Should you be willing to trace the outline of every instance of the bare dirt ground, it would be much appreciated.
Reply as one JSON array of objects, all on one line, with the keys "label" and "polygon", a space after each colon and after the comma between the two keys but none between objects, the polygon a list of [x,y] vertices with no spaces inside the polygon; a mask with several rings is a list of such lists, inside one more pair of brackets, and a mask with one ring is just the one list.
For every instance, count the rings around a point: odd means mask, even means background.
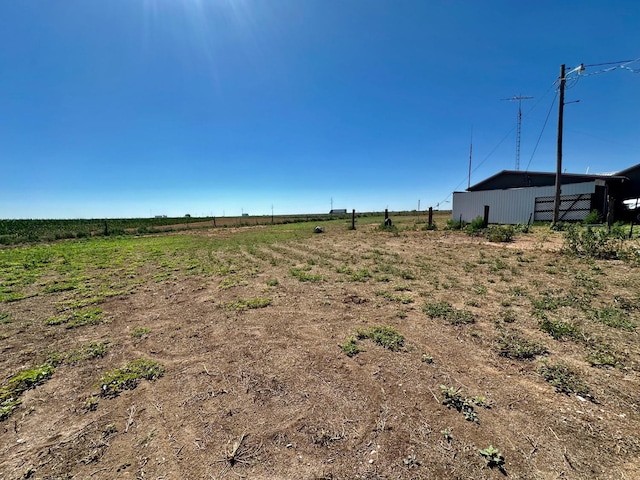
[{"label": "bare dirt ground", "polygon": [[[561,255],[559,234],[519,235],[512,244],[493,244],[455,232],[401,231],[396,235],[366,226],[350,232],[340,223],[313,237],[208,252],[227,269],[198,274],[149,264],[136,272],[131,293],[113,296],[99,303],[106,322],[69,329],[62,325],[44,326],[62,301],[74,298],[73,290],[43,294],[0,305],[10,320],[0,325],[0,380],[44,362],[49,351],[64,352],[91,341],[110,342],[104,357],[58,366],[48,381],[23,393],[21,406],[0,424],[0,478],[159,479],[281,478],[332,479],[640,479],[639,353],[637,331],[617,329],[592,320],[588,313],[613,304],[614,298],[632,305],[624,310],[631,321],[637,321],[639,269],[619,261],[587,261]],[[100,375],[141,356],[163,364],[165,375],[112,398],[100,397],[96,410],[87,408],[87,400],[100,393]],[[404,348],[394,352],[366,339],[356,341],[365,351],[349,358],[340,348],[358,330],[376,326],[391,326],[405,337]],[[541,315],[534,315],[534,301],[565,298],[588,298],[588,308],[579,308],[567,301],[543,311],[550,318],[577,326],[581,335],[556,340],[539,328]],[[590,388],[588,395],[558,393],[538,372],[542,362],[568,364]],[[500,356],[496,344],[505,330],[544,345],[549,352],[529,361]],[[474,409],[478,421],[466,421],[463,413],[443,405],[442,385],[459,389],[464,398],[484,397]],[[439,302],[471,312],[474,322],[460,325],[425,314],[422,306]],[[621,360],[617,366],[594,367],[584,358],[595,348],[605,345]],[[506,459],[502,468],[490,468],[478,450],[494,445]],[[176,234],[199,237],[201,241],[243,232],[211,229]],[[245,308],[240,300],[270,299],[264,308]],[[150,330],[142,335],[131,334],[143,326]]]}]

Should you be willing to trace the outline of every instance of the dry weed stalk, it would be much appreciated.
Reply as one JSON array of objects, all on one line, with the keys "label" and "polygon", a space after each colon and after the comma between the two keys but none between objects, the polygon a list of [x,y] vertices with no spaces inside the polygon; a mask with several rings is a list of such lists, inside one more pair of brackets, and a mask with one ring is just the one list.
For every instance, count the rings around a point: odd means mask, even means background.
[{"label": "dry weed stalk", "polygon": [[219,474],[221,479],[229,469],[237,464],[250,465],[252,460],[256,460],[262,448],[262,444],[256,445],[248,445],[245,440],[249,434],[243,433],[236,442],[235,440],[232,446],[226,449],[224,458],[217,461],[227,463]]}]

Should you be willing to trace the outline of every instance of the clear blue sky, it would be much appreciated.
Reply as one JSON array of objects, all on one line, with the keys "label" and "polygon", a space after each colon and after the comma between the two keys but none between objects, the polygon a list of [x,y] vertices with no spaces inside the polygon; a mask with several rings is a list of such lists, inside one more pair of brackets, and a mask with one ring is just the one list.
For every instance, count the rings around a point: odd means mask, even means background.
[{"label": "clear blue sky", "polygon": [[[522,102],[521,170],[554,171],[558,103],[552,105],[559,68],[640,58],[640,2],[628,0],[522,1],[391,0],[0,0],[0,218],[68,218],[205,215],[271,214],[320,212],[331,207],[362,210],[400,210],[433,207],[450,208],[451,191],[466,189],[470,134],[473,127],[473,184],[501,170],[515,168],[517,103],[500,100],[520,94],[535,97]],[[567,90],[566,101],[582,100],[565,108],[564,160],[567,172],[612,172],[640,162],[640,61],[596,75],[612,65],[588,67],[584,75]],[[550,117],[534,156],[533,151],[549,111]]]}]

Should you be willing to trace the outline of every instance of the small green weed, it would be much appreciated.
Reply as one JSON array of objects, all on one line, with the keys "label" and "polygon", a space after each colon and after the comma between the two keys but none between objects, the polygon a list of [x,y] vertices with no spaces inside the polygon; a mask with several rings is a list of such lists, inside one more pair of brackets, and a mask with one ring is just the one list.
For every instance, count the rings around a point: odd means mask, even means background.
[{"label": "small green weed", "polygon": [[502,311],[501,311],[500,315],[502,319],[505,323],[514,323],[517,319],[517,315],[513,310],[507,309]]},{"label": "small green weed", "polygon": [[555,387],[556,392],[568,394],[575,393],[579,395],[585,396],[589,394],[589,388],[580,377],[577,373],[576,373],[567,365],[563,363],[558,363],[551,365],[543,362],[538,371],[546,381]]},{"label": "small green weed", "polygon": [[424,363],[431,364],[434,362],[434,358],[430,355],[425,353],[421,355],[421,361]]},{"label": "small green weed", "polygon": [[122,391],[135,389],[142,379],[146,379],[152,381],[164,375],[164,367],[157,362],[143,358],[139,358],[132,361],[120,368],[103,374],[100,381],[101,389],[100,395],[107,397],[113,397],[119,395]]},{"label": "small green weed", "polygon": [[357,343],[357,339],[351,335],[343,345],[339,345],[341,349],[347,356],[352,357],[364,351]]},{"label": "small green weed", "polygon": [[441,403],[449,408],[453,408],[464,415],[465,420],[477,423],[479,420],[471,401],[463,396],[460,388],[449,387],[445,385],[440,385],[440,388],[443,398]]},{"label": "small green weed", "polygon": [[497,449],[491,445],[484,449],[479,450],[480,455],[484,458],[490,468],[496,467],[502,469],[505,463],[504,455]]},{"label": "small green weed", "polygon": [[271,287],[275,287],[279,285],[279,282],[277,278],[272,278],[274,279],[270,279],[266,282],[267,286]]},{"label": "small green weed", "polygon": [[138,339],[142,338],[146,336],[151,332],[151,328],[147,327],[137,327],[131,332],[131,336],[134,338],[138,338]]},{"label": "small green weed", "polygon": [[1,312],[0,313],[0,324],[6,324],[11,323],[10,315],[9,313]]}]

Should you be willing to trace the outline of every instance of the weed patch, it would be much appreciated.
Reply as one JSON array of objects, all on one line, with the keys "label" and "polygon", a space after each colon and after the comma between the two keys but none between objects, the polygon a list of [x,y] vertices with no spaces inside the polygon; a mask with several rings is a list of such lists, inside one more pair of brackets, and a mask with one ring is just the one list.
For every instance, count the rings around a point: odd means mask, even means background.
[{"label": "weed patch", "polygon": [[64,324],[67,329],[75,328],[87,325],[92,325],[100,323],[103,321],[102,316],[103,311],[99,308],[86,308],[86,309],[74,311],[71,315],[56,316],[48,319],[45,323],[50,326]]},{"label": "weed patch", "polygon": [[605,228],[594,228],[590,226],[583,228],[573,225],[566,230],[564,238],[564,248],[565,252],[579,256],[584,257],[600,259],[616,259],[626,256],[624,245],[624,236],[620,229],[613,228],[609,231]]},{"label": "weed patch", "polygon": [[157,362],[143,358],[139,358],[130,362],[121,368],[103,374],[100,380],[101,390],[100,394],[105,397],[115,397],[125,390],[131,390],[136,388],[140,381],[144,379],[152,381],[163,376],[164,372],[164,367]]},{"label": "weed patch", "polygon": [[310,268],[309,269],[292,267],[289,271],[292,276],[302,282],[321,282],[324,278],[319,274],[314,274],[309,272]]},{"label": "weed patch", "polygon": [[369,339],[379,345],[392,351],[398,351],[405,345],[405,338],[397,330],[392,327],[384,326],[375,326],[368,329],[359,329],[356,333],[356,338],[361,340],[364,339]]},{"label": "weed patch", "polygon": [[588,396],[590,389],[584,382],[577,373],[572,370],[569,366],[563,363],[558,363],[551,365],[545,362],[538,369],[539,374],[549,383],[555,387],[556,392],[568,394],[574,393],[583,396]]},{"label": "weed patch", "polygon": [[539,343],[528,340],[513,332],[509,333],[504,332],[498,339],[497,344],[497,349],[500,356],[513,359],[522,360],[532,359],[539,355],[547,354],[547,349]]},{"label": "weed patch", "polygon": [[423,312],[432,318],[443,318],[453,325],[458,325],[474,323],[475,319],[473,313],[467,310],[460,309],[456,309],[446,302],[438,302],[436,303],[426,303],[423,307]]},{"label": "weed patch", "polygon": [[139,339],[145,337],[151,332],[151,328],[147,327],[137,327],[131,332],[131,336],[134,338],[138,338]]},{"label": "weed patch", "polygon": [[93,359],[103,357],[106,353],[110,342],[90,342],[78,348],[64,353],[56,353],[50,354],[47,358],[47,362],[52,365],[56,366],[63,363],[68,364],[74,364]]},{"label": "weed patch", "polygon": [[636,325],[634,321],[629,318],[629,313],[621,309],[612,306],[608,306],[601,309],[593,311],[591,317],[595,321],[610,327],[631,331],[636,330]]},{"label": "weed patch", "polygon": [[493,225],[488,228],[485,233],[486,238],[491,242],[498,243],[504,243],[513,241],[513,238],[515,234],[515,230],[512,226],[508,225]]},{"label": "weed patch", "polygon": [[389,292],[383,291],[376,291],[375,294],[376,295],[386,299],[392,302],[395,302],[403,304],[409,304],[414,302],[414,299],[410,295],[402,294],[393,294]]},{"label": "weed patch", "polygon": [[624,367],[624,358],[617,353],[608,345],[593,345],[584,359],[593,367],[613,367],[620,368]]},{"label": "weed patch", "polygon": [[245,286],[249,284],[246,280],[239,278],[235,276],[228,276],[221,281],[218,287],[219,289],[223,290],[239,286]]},{"label": "weed patch", "polygon": [[579,327],[577,325],[559,320],[555,320],[548,318],[544,313],[539,321],[539,326],[542,331],[548,333],[553,338],[557,340],[562,340],[566,338],[577,339],[579,335],[580,331]]},{"label": "weed patch", "polygon": [[[445,385],[440,385],[440,389],[443,398],[441,403],[449,408],[453,408],[464,415],[465,420],[477,423],[479,422],[478,416],[474,409],[474,404],[488,408],[483,398],[481,397],[476,397],[473,399],[465,398],[462,394],[460,388],[449,387]],[[474,399],[482,399],[482,401],[477,401]]]},{"label": "weed patch", "polygon": [[55,370],[54,366],[48,363],[46,363],[37,367],[20,372],[10,377],[0,389],[0,422],[9,417],[14,410],[19,406],[21,402],[19,397],[26,391],[34,387],[43,383],[50,378]]},{"label": "weed patch", "polygon": [[256,297],[258,298],[244,299],[240,299],[234,302],[227,303],[227,308],[234,310],[242,310],[264,308],[271,305],[272,301],[270,298],[266,298]]},{"label": "weed patch", "polygon": [[364,351],[357,343],[357,339],[351,335],[343,345],[339,345],[341,349],[347,356],[352,357]]}]

